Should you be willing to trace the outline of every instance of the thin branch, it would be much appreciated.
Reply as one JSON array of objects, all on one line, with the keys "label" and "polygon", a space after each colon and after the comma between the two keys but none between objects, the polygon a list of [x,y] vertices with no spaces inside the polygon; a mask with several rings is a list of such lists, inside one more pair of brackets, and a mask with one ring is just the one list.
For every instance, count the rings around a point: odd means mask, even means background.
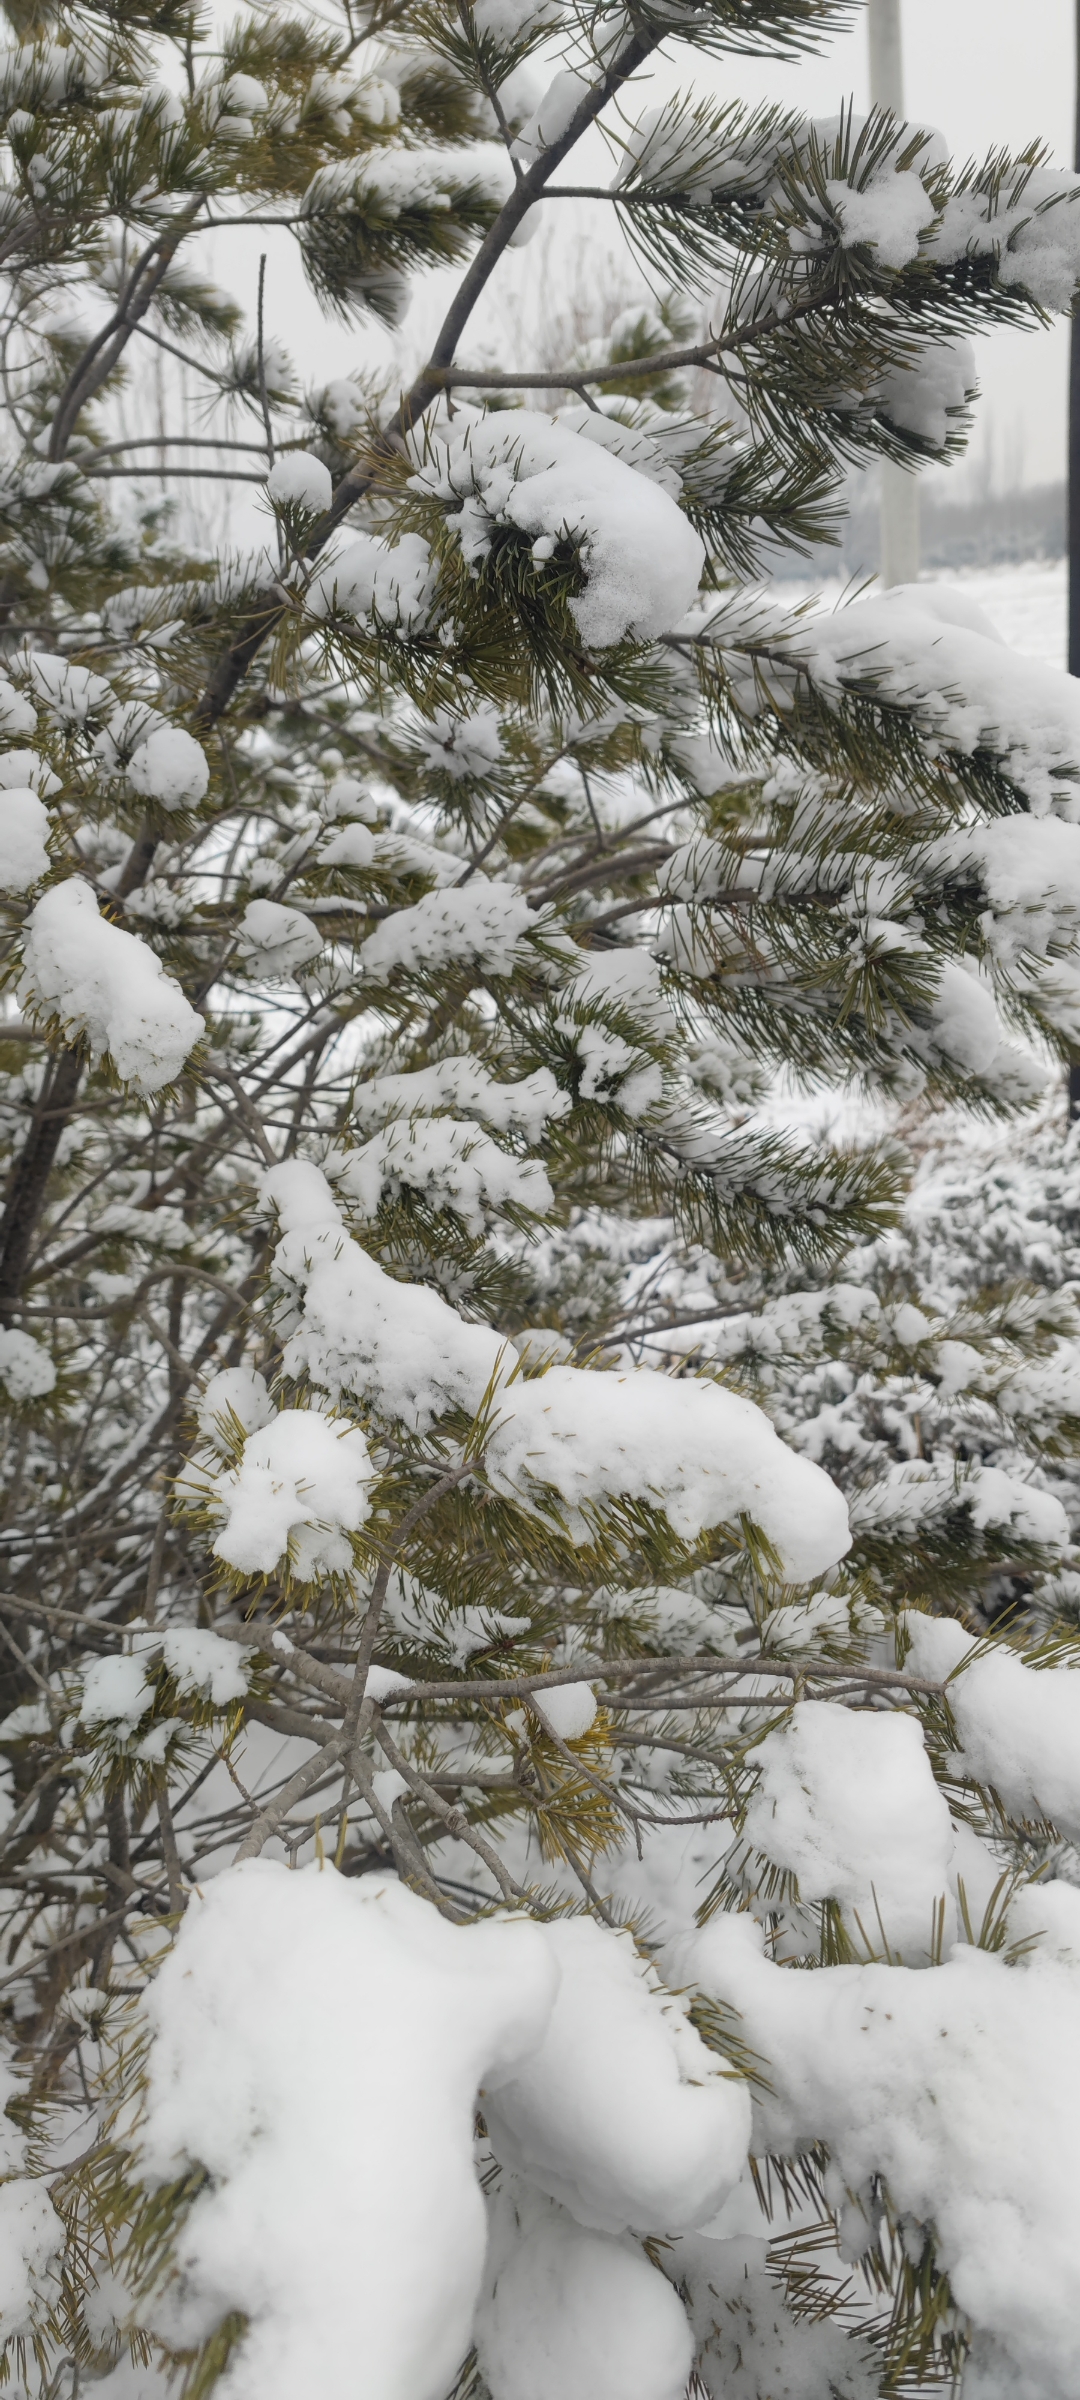
[{"label": "thin branch", "polygon": [[273,469],[275,455],[267,392],[264,338],[264,309],[266,256],[264,252],[259,259],[257,298],[257,356],[259,389],[269,465]]},{"label": "thin branch", "polygon": [[154,478],[242,481],[265,484],[265,476],[247,470],[177,465],[162,462],[156,465],[87,467],[82,471],[91,479],[144,478],[150,476]]},{"label": "thin branch", "polygon": [[268,1802],[256,1817],[236,1852],[233,1863],[238,1864],[249,1858],[257,1857],[290,1809],[325,1773],[328,1764],[344,1755],[347,1744],[344,1736],[339,1734],[324,1746],[317,1748],[315,1756],[298,1769],[272,1801]]}]

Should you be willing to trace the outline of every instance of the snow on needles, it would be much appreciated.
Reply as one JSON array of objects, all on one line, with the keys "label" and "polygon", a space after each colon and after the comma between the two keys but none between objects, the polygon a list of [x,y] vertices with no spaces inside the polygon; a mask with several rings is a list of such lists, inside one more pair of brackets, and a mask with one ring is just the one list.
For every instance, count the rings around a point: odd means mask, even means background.
[{"label": "snow on needles", "polygon": [[[250,2320],[227,2369],[230,2400],[294,2400],[299,2391],[318,2390],[321,2400],[355,2400],[361,2355],[364,2388],[386,2400],[441,2400],[467,2348],[485,2259],[485,2212],[473,2168],[473,2119],[478,2086],[498,2084],[537,2043],[551,2006],[558,1970],[542,1929],[524,1920],[455,1928],[390,1877],[343,1880],[330,1868],[297,1872],[261,1860],[228,1871],[195,1897],[146,2004],[153,2039],[138,2162],[149,2183],[165,2184],[196,2161],[210,2173],[179,2234],[178,2279],[157,2305],[155,2325],[172,2343],[197,2344],[233,2309]],[[305,2035],[313,1994],[318,1994],[318,2038]]]},{"label": "snow on needles", "polygon": [[182,728],[160,723],[133,752],[127,767],[128,779],[135,790],[169,810],[192,806],[204,797],[209,785],[209,766],[204,752],[198,742]]},{"label": "snow on needles", "polygon": [[514,1158],[472,1122],[442,1116],[388,1125],[343,1159],[337,1181],[368,1217],[374,1217],[384,1190],[407,1188],[421,1193],[433,1207],[453,1209],[475,1235],[483,1230],[486,1215],[517,1208],[542,1216],[551,1210],[555,1200],[546,1171],[538,1161]]},{"label": "snow on needles", "polygon": [[427,544],[419,535],[405,533],[394,547],[366,533],[316,571],[307,587],[305,598],[308,611],[319,620],[338,615],[406,633],[420,630],[426,625],[434,598],[435,576]]},{"label": "snow on needles", "polygon": [[890,157],[883,172],[859,187],[840,179],[827,179],[825,189],[841,229],[841,247],[874,246],[880,265],[895,269],[903,268],[918,254],[921,238],[934,223],[935,209],[920,175],[911,169],[896,171]]},{"label": "snow on needles", "polygon": [[646,1367],[621,1375],[558,1365],[536,1381],[504,1381],[517,1356],[492,1329],[465,1321],[431,1288],[397,1282],[348,1236],[325,1176],[303,1161],[273,1168],[264,1180],[264,1195],[278,1210],[282,1230],[274,1261],[286,1373],[308,1379],[335,1400],[348,1393],[423,1431],[452,1406],[474,1415],[500,1381],[499,1411],[487,1445],[487,1471],[495,1487],[528,1504],[550,1486],[562,1501],[572,1539],[589,1539],[588,1505],[630,1498],[664,1510],[679,1536],[692,1542],[705,1527],[751,1519],[771,1541],[789,1581],[809,1580],[837,1561],[850,1546],[846,1507],[837,1488],[818,1466],[787,1449],[759,1408],[709,1381],[669,1378]]},{"label": "snow on needles", "polygon": [[697,592],[705,559],[703,543],[672,497],[648,476],[636,472],[610,450],[560,422],[531,411],[515,411],[471,418],[434,442],[412,488],[441,500],[469,565],[486,557],[497,525],[512,525],[533,537],[533,559],[541,565],[562,541],[578,545],[586,588],[569,604],[583,641],[602,649],[626,637],[649,638],[667,631],[688,610]]},{"label": "snow on needles", "polygon": [[1024,794],[1034,817],[1056,812],[1080,822],[1080,686],[1066,675],[1022,655],[960,618],[964,597],[919,584],[905,586],[812,620],[794,646],[804,654],[820,689],[840,695],[854,684],[872,681],[889,699],[910,706],[923,729],[965,756],[984,750],[995,756],[1004,775]]},{"label": "snow on needles", "polygon": [[[1053,1945],[1038,1944],[1011,1967],[994,1953],[960,1944],[934,1971],[878,1964],[823,1967],[810,1975],[772,1964],[763,1955],[764,1934],[747,1915],[728,1914],[673,1947],[667,1968],[742,2013],[753,2042],[769,2060],[769,2088],[755,2093],[754,2149],[789,2154],[813,2139],[826,2143],[845,2185],[856,2193],[881,2174],[900,2217],[935,2229],[938,2263],[949,2276],[955,2304],[970,2315],[980,2335],[964,2388],[990,2400],[1020,2389],[1028,2400],[1073,2400],[1080,2385],[1080,2323],[1075,2304],[1075,2263],[1080,2236],[1080,2205],[1073,2165],[1080,2129],[1080,2066],[1076,2038],[1076,1970]],[[1049,1885],[1059,1936],[1067,1918],[1080,1954],[1080,1895],[1064,1884]],[[1029,1914],[1036,1925],[1041,1892],[1034,1890]]]},{"label": "snow on needles", "polygon": [[370,977],[385,981],[396,972],[431,974],[450,964],[466,964],[489,975],[511,976],[528,956],[527,937],[537,929],[537,918],[525,894],[516,885],[476,876],[467,886],[429,892],[413,906],[398,909],[365,938],[357,953],[359,965]]},{"label": "snow on needles", "polygon": [[48,813],[40,797],[31,788],[10,788],[0,789],[0,890],[18,894],[25,892],[48,872],[50,861],[46,845],[49,828]]},{"label": "snow on needles", "polygon": [[55,1388],[57,1378],[54,1363],[46,1350],[29,1333],[13,1328],[0,1329],[0,1378],[11,1400],[22,1402],[46,1396]]},{"label": "snow on needles", "polygon": [[226,1521],[213,1546],[214,1554],[245,1576],[270,1573],[285,1555],[298,1579],[349,1571],[354,1560],[348,1536],[358,1530],[371,1511],[366,1489],[374,1473],[367,1443],[361,1429],[338,1423],[313,1410],[283,1410],[266,1425],[248,1433],[239,1465],[205,1480],[207,1504]]},{"label": "snow on needles", "polygon": [[671,2269],[686,2286],[688,2313],[699,2346],[696,2375],[709,2400],[760,2400],[763,2392],[782,2400],[866,2400],[880,2400],[880,2374],[871,2356],[856,2347],[841,2323],[830,2317],[797,2314],[769,2269],[769,2243],[765,2238],[689,2236],[681,2239],[672,2254]]},{"label": "snow on needles", "polygon": [[133,1632],[130,1651],[96,1658],[84,1669],[78,1721],[87,1726],[113,1725],[119,1728],[122,1738],[127,1738],[149,1708],[154,1694],[153,1671],[162,1664],[182,1695],[204,1697],[214,1708],[224,1708],[246,1697],[250,1659],[236,1644],[202,1628],[167,1627]]},{"label": "snow on needles", "polygon": [[501,1133],[520,1129],[530,1143],[539,1143],[549,1121],[566,1116],[573,1105],[569,1094],[560,1089],[549,1069],[540,1068],[510,1084],[498,1081],[477,1059],[463,1055],[445,1058],[417,1071],[374,1076],[357,1088],[352,1107],[352,1127],[362,1131],[375,1130],[387,1118],[432,1114],[443,1110],[456,1117],[474,1117]]},{"label": "snow on needles", "polygon": [[303,1376],[336,1399],[345,1392],[371,1402],[382,1412],[423,1431],[446,1410],[457,1406],[474,1414],[499,1368],[505,1346],[489,1328],[466,1323],[433,1289],[396,1282],[347,1234],[326,1179],[317,1169],[299,1161],[272,1169],[263,1182],[265,1195],[277,1208],[282,1231],[273,1264],[273,1278],[282,1295],[281,1325],[287,1335],[283,1359],[288,1374]]},{"label": "snow on needles", "polygon": [[280,454],[266,478],[267,495],[275,509],[298,508],[311,512],[323,512],[329,507],[333,488],[331,474],[324,462],[311,453],[299,449]]},{"label": "snow on needles", "polygon": [[961,1749],[955,1762],[961,1771],[998,1791],[1007,1808],[1023,1819],[1048,1816],[1072,1841],[1080,1840],[1080,1670],[1066,1666],[1033,1668],[1005,1646],[980,1653],[976,1642],[951,1620],[934,1620],[909,1610],[903,1619],[911,1672],[932,1678],[949,1678],[947,1694]]},{"label": "snow on needles", "polygon": [[204,1030],[204,1024],[147,944],[101,916],[92,890],[80,877],[72,877],[48,890],[36,904],[24,929],[24,977],[20,994],[22,1004],[57,1017],[67,1032],[85,1037],[96,1059],[108,1055],[119,1077],[150,1096],[174,1081]]},{"label": "snow on needles", "polygon": [[514,1384],[487,1446],[488,1472],[505,1490],[550,1484],[564,1501],[573,1538],[588,1539],[588,1506],[623,1497],[654,1504],[687,1542],[708,1527],[750,1518],[771,1541],[786,1579],[797,1583],[816,1576],[843,1556],[850,1544],[846,1507],[836,1485],[818,1467],[788,1450],[755,1405],[709,1381],[671,1379],[644,1366],[629,1373],[594,1373],[559,1364],[534,1381]]},{"label": "snow on needles", "polygon": [[[854,1713],[838,1703],[797,1703],[787,1723],[769,1734],[752,1755],[761,1773],[744,1821],[744,1841],[797,1878],[800,1901],[836,1900],[855,1948],[877,1950],[885,1940],[892,1956],[927,1965],[941,1939],[939,1908],[946,1895],[955,1838],[948,1807],[935,1782],[916,1720],[901,1714]],[[952,1939],[956,1917],[947,1899],[945,1935]]]},{"label": "snow on needles", "polygon": [[64,2246],[64,2226],[40,2179],[17,2177],[0,2184],[0,2311],[6,2339],[31,2333],[36,2299],[56,2302],[59,2278],[49,2276]]}]

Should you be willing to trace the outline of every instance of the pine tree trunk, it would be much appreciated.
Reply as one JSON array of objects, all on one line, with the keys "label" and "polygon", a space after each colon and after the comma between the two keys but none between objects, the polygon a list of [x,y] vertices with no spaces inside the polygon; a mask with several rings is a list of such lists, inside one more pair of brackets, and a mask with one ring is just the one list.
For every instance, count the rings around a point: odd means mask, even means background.
[{"label": "pine tree trunk", "polygon": [[[1080,323],[1075,313],[1071,323],[1068,432],[1068,672],[1080,676]],[[1074,168],[1080,169],[1080,0],[1076,0],[1076,84],[1074,130]],[[1080,1060],[1071,1061],[1068,1072],[1069,1121],[1080,1119]]]},{"label": "pine tree trunk", "polygon": [[[1069,570],[1068,601],[1068,672],[1080,676],[1080,324],[1075,313],[1071,323],[1068,437],[1068,548]],[[1080,169],[1080,0],[1076,0],[1076,90],[1074,132],[1074,168]]]}]

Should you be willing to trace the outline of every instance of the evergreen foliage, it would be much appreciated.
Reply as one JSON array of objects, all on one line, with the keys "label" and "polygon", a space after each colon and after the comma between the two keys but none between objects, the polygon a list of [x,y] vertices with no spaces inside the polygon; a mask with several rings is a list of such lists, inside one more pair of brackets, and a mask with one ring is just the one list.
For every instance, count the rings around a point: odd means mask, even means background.
[{"label": "evergreen foliage", "polygon": [[[825,2400],[963,2384],[966,2400],[1075,2400],[1075,2004],[1080,1961],[1077,1163],[1041,1098],[1080,1030],[1080,705],[1073,685],[1012,656],[960,596],[918,589],[820,614],[780,609],[764,590],[776,552],[829,538],[852,462],[944,460],[962,447],[976,380],[968,335],[1071,307],[1080,271],[1080,187],[1032,149],[955,167],[928,130],[844,109],[824,124],[683,89],[653,107],[644,70],[658,53],[799,57],[843,22],[839,0],[426,0],[243,12],[227,30],[188,6],[8,4],[1,74],[4,449],[0,478],[0,1061],[7,1198],[0,1236],[4,1717],[0,2343],[12,2393],[294,2395],[391,2400]],[[470,319],[547,207],[602,197],[659,297],[551,369],[469,362]],[[418,270],[443,269],[448,306],[429,358],[396,398],[375,373],[304,389],[260,280],[256,326],[204,270],[206,233],[284,225],[328,317],[396,326]],[[161,507],[115,500],[148,476],[257,484],[264,530],[247,550],[188,546]],[[179,362],[198,397],[170,431],[129,439],[116,410],[145,351]],[[834,1146],[795,1132],[777,1091],[826,1085],[874,1105],[887,1133]],[[928,1124],[950,1139],[911,1179]]]}]

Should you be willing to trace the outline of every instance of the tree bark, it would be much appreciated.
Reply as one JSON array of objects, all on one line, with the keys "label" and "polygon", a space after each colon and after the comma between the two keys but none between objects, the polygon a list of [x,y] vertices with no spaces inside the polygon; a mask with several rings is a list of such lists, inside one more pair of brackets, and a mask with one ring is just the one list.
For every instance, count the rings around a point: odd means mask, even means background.
[{"label": "tree bark", "polygon": [[[1068,639],[1067,662],[1069,674],[1080,677],[1080,321],[1074,309],[1070,335],[1070,353],[1067,480],[1068,488]],[[1075,57],[1074,168],[1080,172],[1080,0],[1075,0]],[[1068,1106],[1070,1123],[1080,1119],[1080,1060],[1071,1061],[1068,1071]]]},{"label": "tree bark", "polygon": [[13,1170],[0,1237],[0,1322],[7,1322],[20,1295],[34,1235],[60,1138],[75,1102],[82,1066],[82,1053],[73,1046],[60,1052],[54,1059],[45,1080],[24,1149]]}]

